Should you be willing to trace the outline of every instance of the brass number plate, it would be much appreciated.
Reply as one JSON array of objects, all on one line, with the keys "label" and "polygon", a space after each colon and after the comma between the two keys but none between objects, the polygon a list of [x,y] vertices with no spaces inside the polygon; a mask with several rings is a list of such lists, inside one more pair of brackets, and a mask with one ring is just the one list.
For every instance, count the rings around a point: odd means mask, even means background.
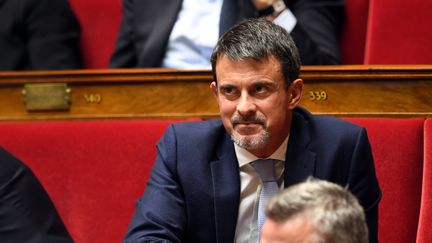
[{"label": "brass number plate", "polygon": [[22,91],[24,99],[25,106],[27,111],[50,111],[69,110],[70,106],[70,90],[67,86],[67,84],[61,83],[47,84],[26,84],[23,91]]}]

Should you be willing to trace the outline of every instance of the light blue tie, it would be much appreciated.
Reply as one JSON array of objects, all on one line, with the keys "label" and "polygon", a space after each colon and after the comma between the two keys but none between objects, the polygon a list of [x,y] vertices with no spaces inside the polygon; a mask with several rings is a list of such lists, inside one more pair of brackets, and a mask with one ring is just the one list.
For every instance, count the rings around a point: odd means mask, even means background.
[{"label": "light blue tie", "polygon": [[268,199],[273,195],[279,191],[279,190],[275,173],[275,164],[276,160],[269,159],[265,160],[261,159],[252,162],[252,165],[256,171],[259,175],[262,181],[262,188],[260,194],[258,208],[258,227],[259,235],[261,235],[261,231],[265,218],[265,204]]}]

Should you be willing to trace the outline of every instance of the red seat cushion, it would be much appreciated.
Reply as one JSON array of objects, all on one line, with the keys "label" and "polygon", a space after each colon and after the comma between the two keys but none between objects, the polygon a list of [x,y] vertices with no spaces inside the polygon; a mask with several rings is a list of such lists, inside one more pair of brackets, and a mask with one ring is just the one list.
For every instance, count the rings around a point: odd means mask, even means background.
[{"label": "red seat cushion", "polygon": [[379,242],[385,242],[400,243],[415,242],[419,215],[422,182],[423,140],[423,128],[424,118],[418,118],[408,119],[402,118],[350,118],[349,120],[366,128],[371,145],[374,158],[377,175],[382,192],[382,199],[379,208]]},{"label": "red seat cushion", "polygon": [[432,242],[432,228],[430,224],[432,220],[432,117],[426,120],[424,128],[424,158],[423,181],[423,185],[421,206],[419,224],[418,230],[417,243],[428,243]]},{"label": "red seat cushion", "polygon": [[155,144],[171,121],[165,120],[120,120],[114,121],[103,120],[101,121],[66,121],[44,122],[0,122],[0,145],[28,165],[34,172],[52,199],[71,235],[77,243],[93,243],[98,242],[113,243],[121,242],[133,213],[135,202],[144,191],[146,180],[149,175],[156,153]]}]

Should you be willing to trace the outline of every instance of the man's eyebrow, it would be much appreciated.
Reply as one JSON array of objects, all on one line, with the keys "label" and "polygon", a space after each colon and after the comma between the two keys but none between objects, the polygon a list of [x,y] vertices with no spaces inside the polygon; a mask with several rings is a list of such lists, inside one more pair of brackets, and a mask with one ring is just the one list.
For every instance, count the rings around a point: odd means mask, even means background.
[{"label": "man's eyebrow", "polygon": [[252,83],[252,85],[259,84],[271,84],[275,83],[267,80],[258,80],[260,81],[256,81]]},{"label": "man's eyebrow", "polygon": [[261,85],[272,86],[277,86],[278,84],[274,82],[267,80],[258,80],[260,81],[256,81],[251,84],[251,86]]},{"label": "man's eyebrow", "polygon": [[230,88],[235,87],[235,85],[230,83],[224,83],[226,84],[222,84],[218,85],[220,89],[221,88]]}]

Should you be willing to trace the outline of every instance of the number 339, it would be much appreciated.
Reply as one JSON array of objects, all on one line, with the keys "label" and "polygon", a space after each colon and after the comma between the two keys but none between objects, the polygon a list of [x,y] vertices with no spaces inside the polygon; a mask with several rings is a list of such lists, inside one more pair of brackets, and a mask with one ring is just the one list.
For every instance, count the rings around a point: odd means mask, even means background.
[{"label": "number 339", "polygon": [[310,99],[310,100],[315,101],[323,101],[327,100],[328,97],[326,92],[324,91],[309,91]]}]

